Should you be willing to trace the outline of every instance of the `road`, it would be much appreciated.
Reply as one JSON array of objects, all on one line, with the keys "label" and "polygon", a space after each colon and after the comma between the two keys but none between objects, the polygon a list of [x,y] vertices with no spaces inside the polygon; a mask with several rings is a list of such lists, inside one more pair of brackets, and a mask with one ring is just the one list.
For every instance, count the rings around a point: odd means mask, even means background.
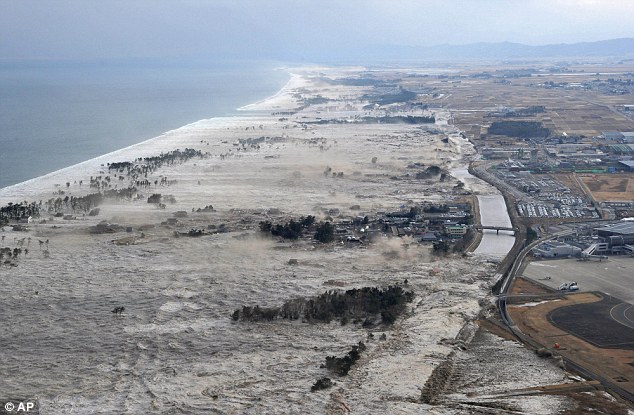
[{"label": "road", "polygon": [[565,282],[576,281],[579,285],[580,291],[599,291],[607,294],[634,305],[634,257],[624,256],[611,256],[606,260],[599,262],[598,260],[582,261],[575,259],[566,259],[531,261],[523,272],[523,276],[555,289]]}]

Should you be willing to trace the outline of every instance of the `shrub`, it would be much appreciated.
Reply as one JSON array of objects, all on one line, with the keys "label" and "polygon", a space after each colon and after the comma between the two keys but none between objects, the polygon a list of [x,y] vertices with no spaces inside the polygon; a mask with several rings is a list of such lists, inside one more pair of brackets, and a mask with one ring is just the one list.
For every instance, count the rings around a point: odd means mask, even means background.
[{"label": "shrub", "polygon": [[333,386],[334,384],[330,378],[325,377],[316,381],[314,385],[311,388],[311,392],[315,392],[315,391],[327,389]]}]

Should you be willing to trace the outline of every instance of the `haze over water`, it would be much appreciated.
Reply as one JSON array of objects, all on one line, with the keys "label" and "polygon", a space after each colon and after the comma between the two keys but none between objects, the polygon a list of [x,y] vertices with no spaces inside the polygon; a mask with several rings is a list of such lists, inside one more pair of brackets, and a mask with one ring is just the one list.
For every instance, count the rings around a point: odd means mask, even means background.
[{"label": "haze over water", "polygon": [[5,62],[0,64],[0,189],[151,138],[169,130],[206,118],[236,115],[236,108],[272,95],[281,88],[289,77],[284,71],[276,71],[274,63],[230,62],[183,63],[147,61],[87,62]]}]

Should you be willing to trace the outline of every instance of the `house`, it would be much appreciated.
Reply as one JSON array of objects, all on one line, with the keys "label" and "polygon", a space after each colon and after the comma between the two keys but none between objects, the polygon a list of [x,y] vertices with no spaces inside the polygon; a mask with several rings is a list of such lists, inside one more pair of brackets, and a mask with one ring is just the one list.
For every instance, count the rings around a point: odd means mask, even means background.
[{"label": "house", "polygon": [[422,237],[420,241],[423,242],[434,242],[438,240],[438,239],[435,233],[431,232],[425,232]]}]

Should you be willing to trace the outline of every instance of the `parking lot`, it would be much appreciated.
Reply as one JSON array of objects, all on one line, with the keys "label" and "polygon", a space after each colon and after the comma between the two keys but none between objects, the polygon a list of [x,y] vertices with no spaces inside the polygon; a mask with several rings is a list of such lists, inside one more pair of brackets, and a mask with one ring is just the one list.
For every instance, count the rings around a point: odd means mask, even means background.
[{"label": "parking lot", "polygon": [[534,261],[530,262],[523,273],[523,276],[555,289],[565,282],[576,281],[579,287],[579,291],[599,291],[607,294],[634,305],[634,258],[627,256],[610,256],[609,259],[599,262],[598,260],[582,261],[575,259],[563,259]]}]

